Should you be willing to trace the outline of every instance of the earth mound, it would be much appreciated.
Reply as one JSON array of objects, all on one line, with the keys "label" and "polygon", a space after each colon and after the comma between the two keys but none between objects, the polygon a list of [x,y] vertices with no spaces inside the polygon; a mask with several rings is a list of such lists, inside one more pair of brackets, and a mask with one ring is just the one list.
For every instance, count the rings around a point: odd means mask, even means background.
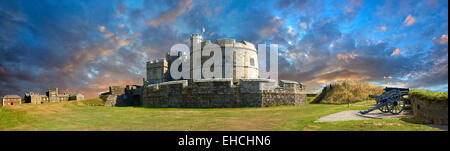
[{"label": "earth mound", "polygon": [[321,93],[313,98],[312,104],[313,103],[336,104],[343,104],[354,103],[366,100],[370,100],[369,95],[380,95],[383,91],[383,87],[375,85],[369,82],[342,80],[344,81],[338,81],[334,82],[327,86],[323,88]]}]

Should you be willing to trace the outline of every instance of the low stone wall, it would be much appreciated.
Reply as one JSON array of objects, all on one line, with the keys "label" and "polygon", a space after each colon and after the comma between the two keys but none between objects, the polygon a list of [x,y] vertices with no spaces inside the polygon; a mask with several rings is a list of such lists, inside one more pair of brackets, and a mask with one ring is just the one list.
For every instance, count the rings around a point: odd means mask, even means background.
[{"label": "low stone wall", "polygon": [[124,94],[120,95],[106,94],[108,95],[101,95],[100,97],[104,102],[104,106],[138,106],[139,100],[140,99],[133,98],[133,96],[132,95],[128,95]]},{"label": "low stone wall", "polygon": [[264,91],[262,94],[262,105],[260,105],[265,107],[269,106],[273,106],[288,105],[305,105],[306,103],[306,94],[291,92],[285,92],[285,90],[281,89],[277,89],[279,90],[271,91]]},{"label": "low stone wall", "polygon": [[113,95],[109,94],[110,95],[104,95],[99,97],[104,101],[104,105],[107,106],[116,106],[117,100],[118,95],[117,97],[117,95]]},{"label": "low stone wall", "polygon": [[208,80],[196,80],[189,86],[187,80],[173,81],[150,85],[143,89],[143,107],[160,107],[191,108],[224,108],[247,107],[260,107],[267,106],[290,105],[301,105],[306,104],[306,94],[302,94],[298,83],[290,81],[280,81],[280,86],[276,86],[276,81],[265,79],[241,79],[238,86],[233,84],[233,79],[212,79]]},{"label": "low stone wall", "polygon": [[419,99],[419,98],[412,95],[411,97],[410,95],[411,104],[415,119],[423,121],[429,124],[433,124],[448,125],[448,103],[440,102],[434,102],[426,100]]}]

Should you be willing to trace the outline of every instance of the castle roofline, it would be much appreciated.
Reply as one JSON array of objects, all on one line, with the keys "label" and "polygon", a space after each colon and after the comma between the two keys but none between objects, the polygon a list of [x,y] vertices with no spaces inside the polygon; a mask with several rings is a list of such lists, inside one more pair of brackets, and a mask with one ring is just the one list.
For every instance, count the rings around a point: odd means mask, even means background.
[{"label": "castle roofline", "polygon": [[7,95],[3,96],[3,98],[22,98],[20,96],[16,95]]},{"label": "castle roofline", "polygon": [[164,58],[158,58],[160,59],[156,59],[148,61],[146,62],[151,64],[154,63],[161,63],[167,60]]},{"label": "castle roofline", "polygon": [[[228,38],[222,38],[218,39],[215,39],[217,40],[213,43],[218,45],[222,47],[223,47],[227,44],[230,44],[234,46],[232,47],[243,47],[247,48],[256,49],[255,45],[254,44],[250,42],[245,40],[241,40],[240,42],[236,42],[236,39]],[[212,44],[210,40],[205,40],[207,41],[202,42],[202,45]]]}]

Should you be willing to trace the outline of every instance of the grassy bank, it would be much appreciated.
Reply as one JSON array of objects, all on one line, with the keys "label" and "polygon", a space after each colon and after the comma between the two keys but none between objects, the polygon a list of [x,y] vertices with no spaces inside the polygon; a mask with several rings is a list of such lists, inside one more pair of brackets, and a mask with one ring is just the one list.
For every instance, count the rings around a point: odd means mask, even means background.
[{"label": "grassy bank", "polygon": [[433,91],[421,89],[414,89],[409,93],[410,97],[414,97],[420,99],[420,100],[424,100],[432,102],[443,103],[447,103],[448,105],[448,92],[443,92]]},{"label": "grassy bank", "polygon": [[92,104],[101,105],[101,100],[96,98],[88,100],[62,103],[51,103],[38,105],[30,104],[25,104],[8,107],[2,107],[0,113],[0,130],[24,130],[28,131],[39,130],[80,130],[85,131],[98,130],[102,131],[131,130],[151,130],[156,130],[169,131],[176,130],[180,131],[213,130],[254,130],[258,131],[275,130],[302,131],[325,130],[432,130],[439,130],[427,126],[396,119],[382,120],[371,120],[338,122],[316,123],[314,121],[323,116],[342,111],[352,109],[356,109],[360,110],[365,108],[358,106],[337,105],[325,104],[309,104],[302,106],[286,106],[255,108],[226,108],[204,109],[157,108],[129,107],[114,107],[94,106]]},{"label": "grassy bank", "polygon": [[369,82],[353,81],[347,80],[342,81],[338,81],[334,82],[327,86],[323,88],[322,92],[318,95],[315,96],[312,102],[314,103],[335,104],[342,104],[355,103],[357,102],[372,99],[367,96],[372,95],[380,95],[383,91],[383,87],[375,85]]}]

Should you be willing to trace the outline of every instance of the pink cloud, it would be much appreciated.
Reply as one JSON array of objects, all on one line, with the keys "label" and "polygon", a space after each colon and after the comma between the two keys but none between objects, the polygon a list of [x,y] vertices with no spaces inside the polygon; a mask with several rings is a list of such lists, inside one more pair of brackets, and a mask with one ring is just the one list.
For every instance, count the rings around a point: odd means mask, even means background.
[{"label": "pink cloud", "polygon": [[358,55],[358,54],[351,52],[353,53],[345,54],[338,54],[337,56],[338,60],[344,61],[345,63],[349,63],[349,59],[355,59]]},{"label": "pink cloud", "polygon": [[387,29],[388,28],[384,25],[380,27],[381,32],[382,31],[386,31]]},{"label": "pink cloud", "polygon": [[173,23],[177,17],[186,11],[192,9],[191,0],[181,0],[175,8],[171,10],[166,12],[157,18],[149,22],[148,21],[148,25],[155,27],[162,23]]},{"label": "pink cloud", "polygon": [[414,24],[415,22],[416,24],[416,19],[411,15],[409,14],[405,20],[403,22],[404,25],[409,26]]},{"label": "pink cloud", "polygon": [[443,44],[447,44],[448,42],[448,35],[444,35],[446,34],[442,35],[440,39],[437,39],[435,36],[433,39],[436,43]]},{"label": "pink cloud", "polygon": [[98,28],[100,32],[105,32],[106,29],[105,26],[99,26]]},{"label": "pink cloud", "polygon": [[398,56],[404,54],[405,51],[403,50],[402,52],[401,50],[397,48],[398,49],[395,49],[391,55],[392,56],[397,55]]}]

